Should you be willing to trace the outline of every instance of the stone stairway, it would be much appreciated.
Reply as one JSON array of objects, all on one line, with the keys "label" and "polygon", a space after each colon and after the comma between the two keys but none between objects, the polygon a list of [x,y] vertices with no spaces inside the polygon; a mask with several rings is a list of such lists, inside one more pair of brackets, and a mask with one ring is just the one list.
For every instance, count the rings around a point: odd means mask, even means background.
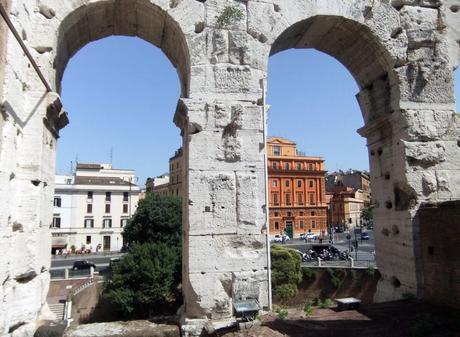
[{"label": "stone stairway", "polygon": [[51,311],[52,312],[56,315],[56,319],[59,320],[63,320],[64,318],[64,314],[65,304],[63,303],[56,303],[54,304],[49,304],[49,307]]}]

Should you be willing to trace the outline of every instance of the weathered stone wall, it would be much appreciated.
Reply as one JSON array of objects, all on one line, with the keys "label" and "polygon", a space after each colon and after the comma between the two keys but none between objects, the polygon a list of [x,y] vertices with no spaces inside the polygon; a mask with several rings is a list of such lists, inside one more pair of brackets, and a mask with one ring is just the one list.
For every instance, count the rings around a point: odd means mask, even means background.
[{"label": "weathered stone wall", "polygon": [[421,254],[423,266],[423,297],[428,300],[438,304],[460,308],[460,257],[459,253],[460,241],[460,201],[447,201],[439,203],[422,205],[417,215],[420,228]]},{"label": "weathered stone wall", "polygon": [[[187,200],[184,204],[184,253],[185,333],[197,333],[206,321],[231,318],[233,299],[241,297],[256,297],[264,308],[270,306],[265,186],[265,85],[269,55],[290,48],[316,48],[340,60],[353,75],[360,88],[357,98],[363,113],[364,127],[359,131],[368,141],[373,195],[375,203],[377,260],[382,277],[376,296],[377,300],[396,299],[407,293],[423,296],[422,258],[418,222],[413,219],[421,202],[460,199],[460,146],[460,129],[453,91],[453,72],[459,57],[460,24],[457,1],[417,0],[263,0],[234,1],[230,0],[12,0],[10,17],[51,86],[57,91],[68,59],[87,43],[114,34],[140,37],[162,49],[177,69],[182,91],[174,121],[182,130],[186,168],[184,182]],[[55,94],[47,92],[10,33],[7,41],[2,108],[5,112],[0,151],[0,227],[3,252],[0,262],[0,295],[0,334],[30,335],[44,303],[48,284],[49,252],[56,136],[65,121]],[[229,15],[228,6],[239,9],[240,16]]]}]

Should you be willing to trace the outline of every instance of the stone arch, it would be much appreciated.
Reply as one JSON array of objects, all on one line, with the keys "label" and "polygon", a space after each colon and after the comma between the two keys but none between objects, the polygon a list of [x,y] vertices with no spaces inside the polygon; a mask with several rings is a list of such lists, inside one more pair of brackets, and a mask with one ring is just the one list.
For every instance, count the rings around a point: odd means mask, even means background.
[{"label": "stone arch", "polygon": [[181,83],[181,97],[188,97],[190,77],[190,60],[188,46],[184,33],[178,23],[163,9],[148,0],[125,1],[109,0],[86,4],[75,9],[63,19],[58,30],[56,57],[54,63],[56,71],[55,86],[60,92],[60,85],[66,65],[72,56],[88,43],[113,35],[135,36],[151,43],[162,50],[176,69]]},{"label": "stone arch", "polygon": [[[412,204],[397,208],[386,207],[386,202],[391,202],[397,199],[398,195],[391,186],[403,186],[411,192],[406,194],[413,196],[413,192],[408,186],[405,171],[405,155],[399,141],[401,134],[399,109],[400,99],[400,78],[396,76],[395,68],[402,66],[405,53],[404,48],[396,48],[399,42],[407,40],[406,33],[399,25],[399,21],[393,19],[380,23],[383,27],[378,27],[379,23],[370,19],[378,13],[377,9],[364,7],[352,15],[346,12],[308,15],[283,28],[273,39],[270,55],[292,48],[313,48],[337,59],[351,73],[358,85],[360,91],[356,96],[361,109],[365,126],[357,131],[367,139],[372,186],[372,193],[376,206],[376,230],[383,230],[377,226],[387,218],[405,228],[404,236],[409,243],[402,244],[396,240],[388,241],[379,233],[375,233],[377,250],[381,254],[377,256],[378,265],[384,278],[379,287],[375,300],[384,300],[397,299],[404,291],[417,293],[419,285],[418,267],[414,262],[417,249],[414,229],[411,222],[410,208],[416,207]],[[402,287],[395,291],[391,283],[392,277],[397,277]],[[395,265],[392,260],[405,255],[400,265]],[[391,180],[384,178],[387,172],[391,172]],[[394,9],[389,8],[387,13],[393,13]]]},{"label": "stone arch", "polygon": [[277,37],[272,46],[270,55],[292,48],[312,48],[328,54],[338,60],[352,75],[356,81],[361,91],[357,96],[365,122],[375,119],[380,115],[391,111],[391,97],[397,97],[397,92],[393,91],[397,86],[392,85],[389,73],[395,64],[395,60],[390,53],[368,26],[354,20],[334,15],[317,15],[297,22],[286,29]]}]

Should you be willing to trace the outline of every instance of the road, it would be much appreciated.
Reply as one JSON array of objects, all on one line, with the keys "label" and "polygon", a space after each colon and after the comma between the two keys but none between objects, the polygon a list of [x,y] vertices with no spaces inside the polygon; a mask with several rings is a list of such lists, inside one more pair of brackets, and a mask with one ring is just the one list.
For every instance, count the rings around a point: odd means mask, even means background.
[{"label": "road", "polygon": [[57,258],[52,258],[51,265],[51,269],[59,269],[72,268],[74,262],[78,260],[87,260],[95,264],[97,268],[107,267],[109,264],[111,258],[123,256],[124,254],[105,255],[87,254],[85,255],[73,255],[66,258],[61,257]]},{"label": "road", "polygon": [[[374,260],[375,258],[373,252],[375,251],[374,236],[372,230],[365,230],[369,235],[370,240],[360,240],[360,234],[355,235],[358,239],[358,250],[351,253],[353,258],[356,260]],[[334,234],[334,246],[341,251],[349,250],[349,242],[346,238],[348,232],[343,233],[338,233]],[[284,244],[287,247],[299,250],[303,252],[307,251],[307,247],[312,244],[318,243],[318,241],[313,241],[309,243],[305,243],[304,241],[298,238],[295,238]],[[350,241],[355,240],[354,235],[352,232]],[[323,241],[323,243],[327,243],[327,241]]]}]

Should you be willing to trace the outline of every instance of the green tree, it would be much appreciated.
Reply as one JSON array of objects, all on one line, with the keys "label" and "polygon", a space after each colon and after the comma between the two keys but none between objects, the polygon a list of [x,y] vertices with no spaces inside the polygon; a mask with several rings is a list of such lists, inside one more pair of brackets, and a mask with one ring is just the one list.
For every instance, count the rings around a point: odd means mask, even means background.
[{"label": "green tree", "polygon": [[298,290],[297,286],[302,281],[301,260],[299,255],[296,251],[277,245],[273,245],[271,248],[271,274],[273,290],[275,296],[282,301],[286,301],[296,295]]},{"label": "green tree", "polygon": [[364,220],[368,221],[373,219],[373,217],[372,208],[368,207],[370,208],[364,208],[361,213],[361,218]]},{"label": "green tree", "polygon": [[149,193],[146,198],[140,201],[136,212],[123,231],[124,242],[128,245],[128,252],[114,268],[112,272],[112,278],[105,283],[104,296],[125,318],[141,317],[153,312],[153,308],[159,308],[164,311],[169,308],[173,309],[181,297],[179,287],[181,280],[181,239],[182,224],[181,201],[179,197],[171,196],[161,196]]},{"label": "green tree", "polygon": [[135,242],[139,243],[154,242],[162,242],[175,247],[181,247],[181,234],[182,216],[181,199],[176,196],[162,196],[152,193],[148,193],[145,198],[139,202],[137,210],[132,218],[125,227],[123,233],[124,242],[130,245]]},{"label": "green tree", "polygon": [[132,244],[127,255],[114,267],[112,279],[106,282],[104,292],[104,297],[112,303],[116,309],[122,313],[124,317],[132,317],[141,314],[145,315],[153,311],[155,307],[163,306],[165,304],[174,302],[178,295],[178,285],[180,281],[180,273],[177,272],[180,267],[180,257],[174,247],[169,247],[166,243],[156,242],[154,243]]}]

